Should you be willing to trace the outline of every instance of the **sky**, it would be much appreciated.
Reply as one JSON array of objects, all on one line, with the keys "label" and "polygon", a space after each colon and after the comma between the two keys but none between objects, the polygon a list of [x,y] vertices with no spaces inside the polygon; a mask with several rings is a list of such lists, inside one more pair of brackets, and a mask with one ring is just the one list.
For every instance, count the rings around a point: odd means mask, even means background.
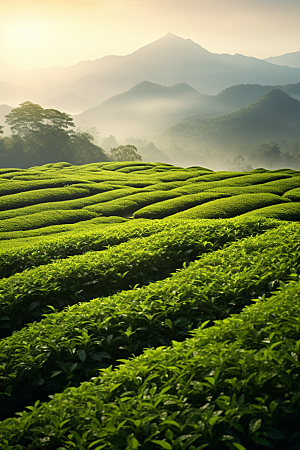
[{"label": "sky", "polygon": [[93,60],[108,55],[126,55],[170,32],[184,38],[189,38],[211,52],[233,54],[238,53],[259,58],[266,58],[300,50],[300,0],[72,0],[0,0],[0,59],[20,69],[43,68],[57,66],[69,66],[83,60]]}]

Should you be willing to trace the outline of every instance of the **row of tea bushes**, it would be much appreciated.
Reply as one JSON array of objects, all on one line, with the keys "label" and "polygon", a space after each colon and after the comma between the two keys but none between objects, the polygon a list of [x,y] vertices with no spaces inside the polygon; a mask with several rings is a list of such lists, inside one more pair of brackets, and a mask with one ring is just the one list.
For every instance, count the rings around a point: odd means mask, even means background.
[{"label": "row of tea bushes", "polygon": [[227,197],[228,195],[223,193],[209,192],[202,192],[197,194],[183,195],[179,197],[150,204],[137,210],[132,216],[136,219],[140,218],[153,219],[160,219],[184,210],[221,198]]},{"label": "row of tea bushes", "polygon": [[75,185],[58,188],[44,189],[40,189],[7,195],[0,199],[0,210],[6,210],[23,207],[40,203],[57,201],[58,200],[66,200],[88,196],[90,192],[88,185],[85,187],[73,186]]},{"label": "row of tea bushes", "polygon": [[[141,191],[138,189],[130,187],[123,188],[117,185],[106,185],[103,191],[93,195],[87,196],[80,198],[74,198],[70,200],[60,201],[50,201],[46,203],[39,203],[28,206],[18,208],[4,211],[0,211],[0,218],[1,220],[44,212],[44,211],[82,209],[91,205],[108,202],[114,199],[120,199]],[[104,183],[99,183],[100,189]]]},{"label": "row of tea bushes", "polygon": [[18,231],[32,230],[36,228],[45,227],[52,225],[72,223],[91,219],[99,216],[98,214],[92,211],[84,210],[51,210],[24,216],[19,216],[9,219],[2,220],[0,223],[0,233],[4,233]]},{"label": "row of tea bushes", "polygon": [[88,229],[95,230],[97,226],[102,226],[107,224],[122,223],[127,221],[127,219],[116,216],[107,217],[102,216],[87,220],[72,223],[64,223],[56,225],[43,226],[40,228],[30,229],[22,231],[16,231],[0,232],[0,245],[1,249],[13,245],[13,241],[16,241],[20,239],[32,240],[38,238],[42,238],[50,235],[63,236],[67,233],[77,232],[82,231],[87,231]]},{"label": "row of tea bushes", "polygon": [[288,198],[292,201],[295,202],[300,202],[300,188],[296,188],[288,191],[282,196]]},{"label": "row of tea bushes", "polygon": [[[82,255],[78,255],[18,273],[0,281],[0,318],[3,324],[0,332],[2,337],[38,318],[44,313],[49,311],[49,306],[61,309],[65,306],[92,299],[93,297],[110,295],[115,292],[168,276],[171,271],[181,267],[183,263],[187,263],[202,253],[210,252],[242,237],[248,234],[243,226],[213,224],[204,227],[195,225],[191,222],[188,227],[185,223],[169,228],[147,237],[133,238],[128,241],[102,251],[90,251]],[[250,225],[251,235],[254,227]],[[257,229],[262,230],[260,224]]]},{"label": "row of tea bushes", "polygon": [[279,204],[257,209],[248,213],[241,215],[241,218],[255,217],[260,218],[260,217],[271,218],[275,218],[280,220],[291,221],[300,221],[300,207],[299,203],[292,202],[285,204]]},{"label": "row of tea bushes", "polygon": [[42,189],[46,189],[62,187],[83,182],[81,178],[70,178],[58,177],[48,178],[44,180],[40,179],[40,175],[36,175],[31,181],[13,180],[11,181],[5,180],[5,182],[0,183],[0,196],[4,196],[29,191]]},{"label": "row of tea bushes", "polygon": [[[70,256],[83,254],[89,251],[100,251],[137,237],[146,237],[162,231],[174,233],[182,233],[183,229],[189,231],[202,229],[206,236],[208,231],[213,235],[216,229],[220,227],[221,231],[228,241],[260,233],[279,226],[280,222],[263,218],[258,221],[250,218],[244,222],[233,220],[226,220],[220,219],[213,223],[209,220],[195,221],[170,220],[166,221],[155,220],[151,221],[143,220],[127,221],[116,216],[100,217],[86,221],[85,231],[77,231],[82,224],[72,224],[73,228],[71,231],[64,231],[65,225],[58,227],[58,231],[62,228],[61,232],[45,235],[20,238],[0,241],[0,277],[8,277],[17,272],[21,272],[29,267],[47,264],[55,260],[63,259]],[[109,228],[98,225],[111,225]],[[37,233],[42,231],[36,229]]]},{"label": "row of tea bushes", "polygon": [[105,367],[110,364],[115,365],[119,359],[139,354],[147,347],[156,347],[160,345],[169,345],[173,339],[181,340],[188,336],[190,330],[197,327],[203,322],[226,318],[231,313],[238,312],[254,298],[264,293],[268,294],[278,283],[296,277],[300,270],[299,251],[299,225],[283,225],[258,236],[240,240],[223,249],[202,256],[196,261],[166,280],[154,283],[139,289],[121,292],[111,297],[95,299],[87,303],[75,305],[63,311],[50,314],[39,323],[34,323],[0,342],[0,352],[2,356],[2,366],[0,366],[0,379],[2,395],[3,415],[11,413],[20,407],[20,398],[28,404],[40,398],[46,398],[46,394],[56,392],[68,385],[75,386],[94,375],[97,368]]},{"label": "row of tea bushes", "polygon": [[[283,195],[289,191],[300,187],[300,179],[299,172],[286,170],[278,171],[255,170],[251,172],[214,172],[198,167],[184,169],[162,164],[131,164],[131,162],[117,162],[75,166],[63,163],[59,166],[48,165],[25,170],[0,174],[0,194],[2,198],[0,202],[0,219],[4,220],[55,210],[89,209],[105,216],[131,217],[134,212],[136,217],[164,217],[185,210],[193,217],[193,207],[200,204],[200,211],[207,206],[214,209],[215,205],[214,198],[232,196],[238,197],[245,194],[273,194]],[[235,208],[232,214],[218,215],[219,209],[212,216],[204,214],[198,217],[229,217],[236,214],[243,214],[249,210]],[[203,200],[201,193],[211,196],[212,204],[201,207]],[[164,204],[164,201],[177,198],[178,202]],[[158,209],[158,215],[152,213],[152,208]],[[257,207],[262,208],[268,205],[264,202]],[[197,198],[189,196],[199,194],[199,204]],[[289,196],[284,196],[285,201],[289,200]],[[151,212],[143,209],[149,207]]]},{"label": "row of tea bushes", "polygon": [[[89,251],[100,251],[137,237],[146,237],[161,231],[175,228],[183,222],[176,222],[167,224],[161,221],[133,221],[129,223],[124,219],[123,227],[120,222],[117,226],[110,226],[109,229],[103,227],[88,229],[85,231],[76,232],[76,229],[71,232],[65,232],[48,236],[35,237],[26,239],[16,239],[0,243],[0,277],[8,277],[17,272],[21,272],[29,267],[42,265],[50,263],[54,260],[63,259],[70,256],[83,254]],[[111,219],[117,221],[122,219],[112,216],[111,218],[105,217],[91,220],[96,224],[108,222],[113,225]],[[188,221],[186,224],[187,229],[194,229],[199,228],[200,224],[195,225]],[[277,226],[279,225],[266,222],[265,229]]]},{"label": "row of tea bushes", "polygon": [[253,210],[267,206],[288,202],[291,200],[285,199],[277,195],[268,193],[262,193],[260,194],[244,194],[231,197],[218,199],[175,214],[173,218],[194,219],[206,219],[227,218],[234,217]]},{"label": "row of tea bushes", "polygon": [[99,376],[79,386],[55,395],[51,401],[41,405],[37,402],[17,418],[8,419],[0,424],[0,437],[3,450],[76,449],[80,450],[118,448],[150,450],[188,450],[204,449],[221,450],[225,448],[243,450],[250,448],[296,449],[299,442],[299,428],[300,414],[299,405],[300,349],[299,344],[300,282],[291,282],[287,287],[282,283],[280,292],[267,299],[262,299],[239,314],[222,321],[207,329],[201,327],[194,333],[194,337],[182,343],[173,341],[173,346],[146,350],[142,356],[126,361],[114,370],[108,368],[101,371]]},{"label": "row of tea bushes", "polygon": [[175,192],[175,190],[157,190],[149,192],[141,192],[127,196],[125,199],[117,199],[109,201],[104,204],[99,203],[99,204],[86,207],[85,209],[91,210],[101,214],[109,216],[112,215],[131,215],[135,211],[140,209],[147,205],[157,204],[165,200],[172,199],[181,195],[181,194]]}]

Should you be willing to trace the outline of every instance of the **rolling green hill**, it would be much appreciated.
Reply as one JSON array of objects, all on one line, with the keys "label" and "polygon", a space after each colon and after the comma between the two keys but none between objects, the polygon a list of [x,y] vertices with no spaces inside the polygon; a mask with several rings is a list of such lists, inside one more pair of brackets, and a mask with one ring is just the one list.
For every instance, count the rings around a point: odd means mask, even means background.
[{"label": "rolling green hill", "polygon": [[214,118],[209,118],[205,119],[200,117],[194,116],[189,117],[170,128],[164,134],[165,137],[174,137],[181,142],[211,143],[216,145],[225,147],[246,144],[255,144],[266,141],[278,139],[287,140],[300,140],[300,101],[293,98],[279,89],[275,89],[270,91],[261,98],[249,106],[241,109],[233,113],[224,115]]},{"label": "rolling green hill", "polygon": [[0,450],[137,450],[226,450],[260,450],[265,447],[277,450],[297,450],[300,442],[299,427],[300,336],[299,331],[300,287],[300,172],[288,169],[272,171],[261,169],[248,172],[216,172],[197,166],[185,168],[164,164],[132,161],[88,164],[80,166],[58,163],[24,169],[0,169]]}]

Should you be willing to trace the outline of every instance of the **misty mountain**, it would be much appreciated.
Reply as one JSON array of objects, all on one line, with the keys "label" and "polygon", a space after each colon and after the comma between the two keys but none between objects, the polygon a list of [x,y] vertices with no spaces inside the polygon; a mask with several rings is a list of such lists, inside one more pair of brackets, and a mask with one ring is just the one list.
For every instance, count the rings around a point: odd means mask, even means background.
[{"label": "misty mountain", "polygon": [[102,134],[108,135],[113,134],[120,136],[124,136],[146,134],[160,132],[166,128],[187,115],[186,111],[190,108],[195,107],[205,101],[210,97],[201,94],[186,83],[180,83],[170,87],[164,86],[147,81],[143,81],[125,92],[112,97],[96,107],[87,110],[74,118],[76,125],[86,127],[96,126]]},{"label": "misty mountain", "polygon": [[[125,92],[112,97],[96,107],[89,109],[73,118],[78,126],[85,128],[96,126],[103,135],[114,135],[121,137],[139,135],[147,135],[161,132],[187,116],[194,115],[201,115],[205,117],[213,117],[232,112],[249,105],[277,86],[245,85],[234,86],[224,89],[217,96],[201,94],[186,83],[180,83],[170,87],[162,86],[148,81],[144,81]],[[292,85],[280,86],[282,90],[300,100],[300,83]]]},{"label": "misty mountain", "polygon": [[120,59],[117,67],[101,73],[97,72],[87,75],[76,81],[72,86],[72,90],[89,99],[107,99],[109,95],[121,92],[144,80],[163,85],[172,85],[182,82],[187,83],[197,90],[206,94],[215,94],[227,87],[239,84],[263,84],[274,85],[300,82],[300,69],[297,69],[274,65],[262,60],[241,55],[215,54],[211,53],[189,39],[183,39],[170,33],[164,37]]},{"label": "misty mountain", "polygon": [[296,51],[298,52],[287,53],[276,57],[270,57],[265,59],[265,61],[267,61],[273,64],[284,66],[288,66],[292,68],[300,68],[300,51]]},{"label": "misty mountain", "polygon": [[145,80],[155,83],[169,86],[183,82],[188,84],[197,90],[206,94],[216,94],[227,87],[239,84],[257,84],[277,86],[299,82],[300,76],[300,68],[293,68],[272,64],[266,61],[241,55],[217,54],[208,51],[189,39],[184,39],[169,33],[164,37],[141,48],[131,54],[124,56],[109,56],[92,61],[83,61],[67,68],[57,67],[52,68],[26,71],[17,70],[6,64],[0,67],[2,81],[42,90],[43,101],[71,91],[90,102],[95,106],[113,96],[129,89],[133,86]]},{"label": "misty mountain", "polygon": [[181,144],[186,143],[208,144],[213,145],[218,148],[232,148],[239,145],[250,144],[255,144],[262,142],[279,139],[290,141],[296,140],[300,140],[300,102],[279,89],[273,89],[266,94],[260,99],[249,106],[241,109],[233,113],[224,115],[214,118],[204,118],[197,116],[193,116],[189,117],[170,128],[164,134],[165,138],[172,138]]}]

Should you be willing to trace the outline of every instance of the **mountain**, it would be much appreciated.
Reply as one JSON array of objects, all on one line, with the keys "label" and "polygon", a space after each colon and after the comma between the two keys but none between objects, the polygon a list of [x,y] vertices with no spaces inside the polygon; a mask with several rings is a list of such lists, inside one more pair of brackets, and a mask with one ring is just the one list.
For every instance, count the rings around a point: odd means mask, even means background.
[{"label": "mountain", "polygon": [[259,99],[268,92],[274,89],[279,89],[293,97],[300,100],[300,83],[296,83],[294,84],[271,86],[268,85],[264,86],[256,84],[248,85],[243,84],[229,87],[220,92],[216,97],[216,101],[220,106],[220,108],[227,108],[228,112],[231,108],[232,112],[241,108],[249,105]]},{"label": "mountain", "polygon": [[[238,85],[227,88],[215,96],[202,94],[184,82],[168,87],[147,81],[143,81],[125,92],[112,97],[96,107],[89,109],[74,117],[76,124],[84,128],[89,128],[95,126],[100,130],[102,135],[114,135],[120,137],[125,137],[137,135],[147,135],[161,132],[187,116],[194,115],[200,115],[204,117],[214,117],[233,112],[252,103],[260,98],[265,94],[275,88],[275,86],[247,85]],[[300,100],[300,83],[292,85],[280,86],[282,90]]]},{"label": "mountain", "polygon": [[143,81],[125,92],[112,97],[96,107],[87,110],[79,115],[74,116],[75,123],[79,126],[83,126],[88,127],[97,126],[103,135],[107,135],[112,134],[125,137],[127,136],[153,133],[162,131],[168,126],[179,120],[187,115],[186,110],[206,100],[206,96],[201,94],[186,83],[179,83],[173,86],[169,87],[164,86],[147,81]]},{"label": "mountain", "polygon": [[189,117],[170,128],[164,134],[165,139],[171,137],[181,143],[213,144],[218,147],[231,147],[247,144],[255,144],[266,141],[280,139],[291,141],[296,140],[300,140],[300,102],[279,89],[273,89],[266,94],[260,99],[249,106],[241,109],[233,113],[224,115],[214,118],[205,118],[194,116]]},{"label": "mountain", "polygon": [[186,82],[197,90],[206,94],[215,94],[229,86],[240,84],[264,84],[273,85],[295,83],[300,80],[300,69],[277,66],[262,60],[241,55],[215,54],[208,51],[189,39],[184,39],[170,34],[118,60],[117,66],[104,72],[95,72],[81,78],[71,85],[72,90],[89,99],[106,99],[113,94],[122,92],[129,89],[134,85],[144,80],[163,85],[173,85],[180,82]]},{"label": "mountain", "polygon": [[92,61],[83,61],[67,68],[58,67],[37,70],[21,71],[4,64],[0,68],[2,81],[24,86],[33,87],[42,91],[43,100],[62,95],[71,91],[90,102],[95,106],[113,96],[129,89],[133,86],[145,80],[155,83],[169,86],[184,82],[188,84],[197,90],[206,94],[216,94],[227,87],[239,84],[279,85],[297,83],[300,79],[300,68],[293,68],[272,64],[266,61],[240,55],[218,54],[210,52],[191,40],[181,38],[170,33],[162,38],[145,46],[126,56],[109,56]]},{"label": "mountain", "polygon": [[292,68],[300,68],[300,51],[296,51],[298,52],[287,53],[276,57],[270,57],[265,59],[265,61],[270,62],[270,63],[282,66],[288,66]]}]

